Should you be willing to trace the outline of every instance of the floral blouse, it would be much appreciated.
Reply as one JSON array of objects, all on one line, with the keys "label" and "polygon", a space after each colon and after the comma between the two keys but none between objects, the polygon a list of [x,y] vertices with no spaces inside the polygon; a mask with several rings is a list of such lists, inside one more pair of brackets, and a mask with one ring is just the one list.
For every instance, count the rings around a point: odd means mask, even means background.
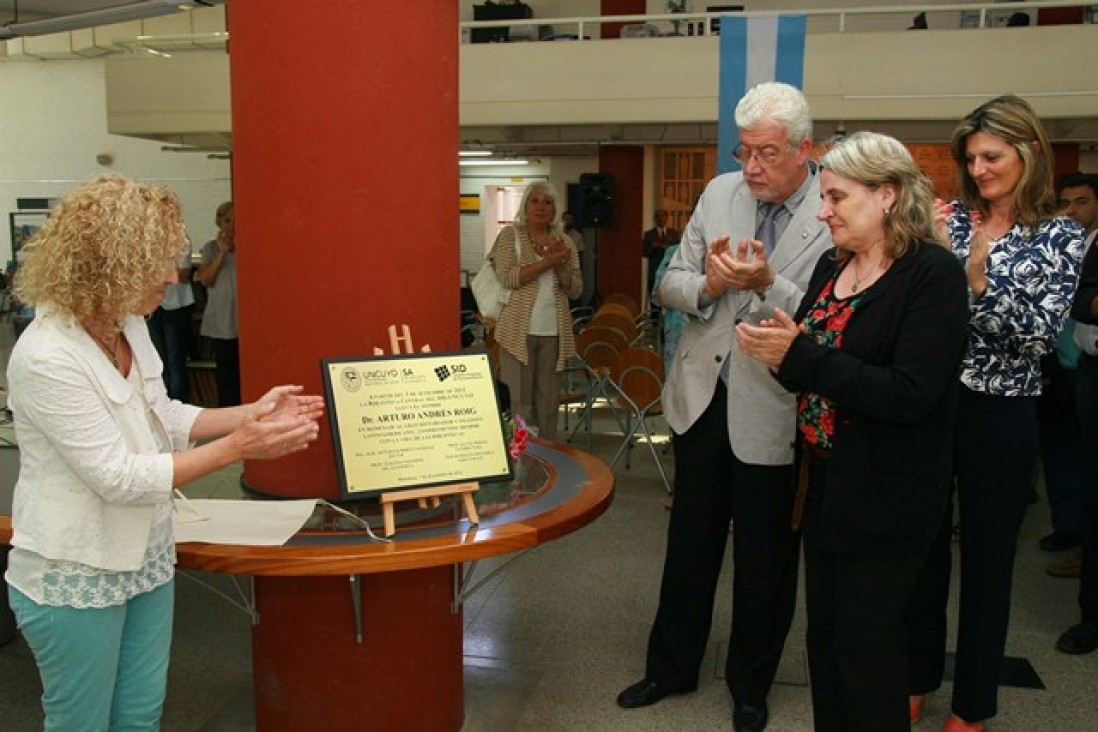
[{"label": "floral blouse", "polygon": [[[844,299],[834,296],[834,285],[842,270],[840,269],[832,279],[826,283],[817,301],[804,317],[802,324],[807,334],[820,344],[832,348],[841,349],[844,329],[850,318],[860,303],[866,290]],[[805,442],[822,449],[831,449],[834,432],[835,407],[832,401],[813,392],[805,392],[800,397],[797,414],[798,427]]]},{"label": "floral blouse", "polygon": [[[992,245],[987,267],[987,288],[981,296],[972,298],[967,344],[960,379],[972,391],[1001,396],[1035,396],[1041,393],[1040,357],[1054,348],[1076,289],[1083,255],[1083,229],[1074,221],[1064,216],[1041,221],[1035,231],[1017,221],[1012,228]],[[954,200],[952,213],[947,222],[952,249],[963,266],[967,263],[972,232],[971,212],[963,203]]]}]

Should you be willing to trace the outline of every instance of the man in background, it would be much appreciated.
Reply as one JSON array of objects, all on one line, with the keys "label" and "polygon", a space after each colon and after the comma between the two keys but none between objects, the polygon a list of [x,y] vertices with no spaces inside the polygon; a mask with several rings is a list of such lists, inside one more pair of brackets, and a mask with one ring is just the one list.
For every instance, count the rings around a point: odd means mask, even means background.
[{"label": "man in background", "polygon": [[662,261],[668,247],[679,243],[681,233],[667,225],[668,213],[665,209],[656,209],[654,216],[654,226],[643,234],[643,253],[648,262],[647,275],[647,291],[650,295],[654,288],[656,272]]},{"label": "man in background", "polygon": [[1083,469],[1083,492],[1081,506],[1082,555],[1078,601],[1081,613],[1080,622],[1062,633],[1055,646],[1062,653],[1077,655],[1090,653],[1098,649],[1098,247],[1094,243],[1098,236],[1097,210],[1098,177],[1088,174],[1086,185],[1064,186],[1061,198],[1068,200],[1068,214],[1082,223],[1080,208],[1091,211],[1092,223],[1087,229],[1087,248],[1071,315],[1077,323],[1075,338],[1081,352],[1077,368],[1076,395],[1082,441]]}]

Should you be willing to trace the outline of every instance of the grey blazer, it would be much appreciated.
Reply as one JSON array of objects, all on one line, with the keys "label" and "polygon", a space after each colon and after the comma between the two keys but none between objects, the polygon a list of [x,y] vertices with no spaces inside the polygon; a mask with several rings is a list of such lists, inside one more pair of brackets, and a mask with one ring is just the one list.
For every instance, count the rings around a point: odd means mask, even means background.
[{"label": "grey blazer", "polygon": [[775,306],[792,315],[798,306],[818,258],[833,247],[827,226],[815,218],[820,206],[818,175],[814,174],[811,186],[769,258],[777,280],[763,298],[751,291],[730,291],[706,308],[699,308],[699,298],[704,284],[708,243],[725,234],[730,234],[732,247],[742,239],[754,239],[757,202],[739,172],[720,175],[708,184],[688,224],[659,289],[664,304],[689,316],[663,390],[663,408],[671,429],[682,435],[700,416],[711,402],[725,356],[730,354],[727,415],[730,446],[738,459],[748,464],[781,465],[792,463],[795,432],[796,397],[780,386],[765,366],[738,351],[733,328],[738,319],[753,322],[772,315]]}]

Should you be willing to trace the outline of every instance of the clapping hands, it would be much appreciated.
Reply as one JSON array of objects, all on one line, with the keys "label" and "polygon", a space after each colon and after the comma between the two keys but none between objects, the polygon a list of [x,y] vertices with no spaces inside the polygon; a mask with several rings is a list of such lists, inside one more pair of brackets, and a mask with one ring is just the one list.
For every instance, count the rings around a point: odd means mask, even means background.
[{"label": "clapping hands", "polygon": [[273,458],[306,449],[319,435],[319,420],[324,412],[324,402],[321,396],[301,395],[304,387],[297,385],[285,385],[274,388],[248,407],[247,415],[240,426],[230,434],[234,445],[242,459],[264,459]]},{"label": "clapping hands", "polygon": [[779,308],[775,308],[773,319],[762,319],[757,327],[744,322],[737,324],[735,328],[736,339],[741,351],[772,369],[777,370],[793,342],[804,329],[795,323],[791,317]]}]

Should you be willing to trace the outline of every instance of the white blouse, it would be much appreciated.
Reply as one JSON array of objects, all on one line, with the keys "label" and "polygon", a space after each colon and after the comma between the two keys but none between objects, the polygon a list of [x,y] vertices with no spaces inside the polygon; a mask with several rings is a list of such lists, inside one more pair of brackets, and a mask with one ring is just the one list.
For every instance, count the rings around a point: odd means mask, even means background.
[{"label": "white blouse", "polygon": [[57,563],[69,563],[107,572],[138,572],[174,559],[170,522],[173,473],[172,451],[185,449],[199,408],[168,399],[160,373],[162,368],[142,318],[128,317],[123,330],[135,356],[129,378],[121,376],[82,328],[48,312],[41,313],[16,343],[8,367],[11,407],[21,455],[20,473],[15,487],[10,581],[18,588],[37,569],[24,564],[29,554]]}]

